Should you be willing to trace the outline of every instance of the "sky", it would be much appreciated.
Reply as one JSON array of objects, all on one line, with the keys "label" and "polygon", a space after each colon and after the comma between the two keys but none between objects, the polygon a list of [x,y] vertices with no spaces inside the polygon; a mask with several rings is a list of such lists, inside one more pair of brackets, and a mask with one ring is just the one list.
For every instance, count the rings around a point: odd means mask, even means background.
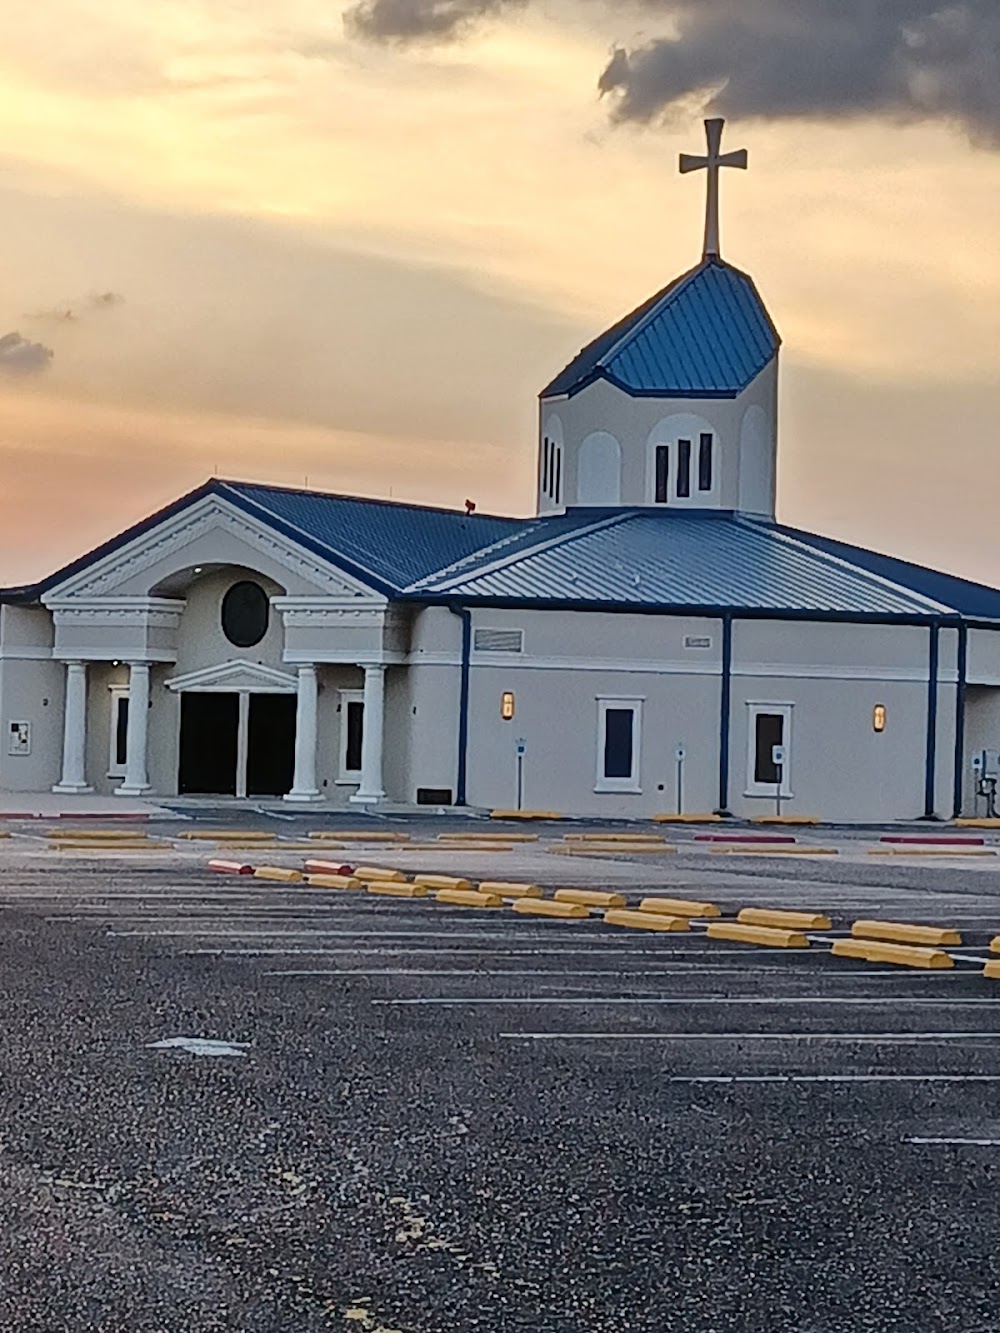
[{"label": "sky", "polygon": [[753,275],[784,338],[778,511],[783,521],[999,584],[1000,434],[1000,8],[989,0],[408,0],[34,0],[8,29],[0,55],[0,586],[38,578],[214,474],[345,492],[522,514],[534,507],[537,393],[582,345],[700,257],[705,177],[677,174],[678,152],[703,152],[705,114],[727,116],[726,147],[750,149],[750,173],[727,172],[723,187],[723,254]]}]

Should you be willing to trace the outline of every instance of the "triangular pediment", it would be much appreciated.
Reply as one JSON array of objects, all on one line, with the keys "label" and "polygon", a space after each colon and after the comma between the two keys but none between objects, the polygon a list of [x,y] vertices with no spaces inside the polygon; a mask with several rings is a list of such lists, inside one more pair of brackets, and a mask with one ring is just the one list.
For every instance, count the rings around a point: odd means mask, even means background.
[{"label": "triangular pediment", "polygon": [[263,519],[246,513],[220,495],[203,495],[187,506],[165,516],[162,521],[140,525],[70,568],[65,579],[50,586],[41,600],[46,603],[72,598],[147,596],[155,594],[187,570],[216,565],[236,566],[267,577],[291,595],[315,595],[346,601],[354,605],[385,606],[385,595],[271,526]]},{"label": "triangular pediment", "polygon": [[242,659],[236,659],[168,679],[166,687],[175,692],[193,691],[231,693],[245,691],[256,693],[294,693],[297,689],[297,677],[293,674]]}]

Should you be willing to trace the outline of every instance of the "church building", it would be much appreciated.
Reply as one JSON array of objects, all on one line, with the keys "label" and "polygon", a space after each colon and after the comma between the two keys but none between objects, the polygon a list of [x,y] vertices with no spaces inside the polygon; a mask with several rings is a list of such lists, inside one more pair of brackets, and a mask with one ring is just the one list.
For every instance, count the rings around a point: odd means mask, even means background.
[{"label": "church building", "polygon": [[744,818],[781,811],[839,822],[950,818],[975,804],[974,753],[1000,749],[1000,591],[783,525],[775,520],[780,338],[751,278],[720,257],[718,195],[721,168],[747,166],[746,154],[721,152],[722,121],[708,121],[708,155],[682,158],[681,171],[707,169],[709,196],[703,259],[584,349],[540,394],[536,516],[516,519],[214,479],[32,587],[0,590],[0,792],[117,793],[154,799],[196,794],[373,809],[424,806],[527,807],[614,818],[717,811]]}]

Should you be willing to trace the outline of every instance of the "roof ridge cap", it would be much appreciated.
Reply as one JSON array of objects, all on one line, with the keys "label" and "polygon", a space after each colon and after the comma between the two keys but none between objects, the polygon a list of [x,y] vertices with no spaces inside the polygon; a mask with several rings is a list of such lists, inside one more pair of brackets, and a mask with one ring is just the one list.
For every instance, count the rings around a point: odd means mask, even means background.
[{"label": "roof ridge cap", "polygon": [[[939,602],[914,589],[875,573],[829,552],[817,549],[804,540],[794,528],[788,528],[775,522],[770,525],[774,535],[778,540],[806,551],[835,566],[848,569],[854,573],[878,585],[906,595],[924,604],[930,611],[953,615],[958,613],[955,608]],[[746,520],[742,515],[738,515],[738,521],[745,524]],[[850,546],[850,542],[841,544]]]},{"label": "roof ridge cap", "polygon": [[675,299],[681,295],[700,273],[712,266],[712,257],[703,259],[691,269],[682,274],[665,288],[661,295],[638,321],[629,327],[597,361],[597,366],[606,370],[607,363],[615,357],[626,343],[638,335]]},{"label": "roof ridge cap", "polygon": [[[569,531],[558,534],[529,547],[522,551],[508,555],[476,570],[476,577],[495,572],[511,565],[522,559],[537,555],[547,550],[613,526],[629,518],[633,517],[636,511],[632,508],[628,508]],[[448,591],[447,582],[444,587],[426,589],[440,594]],[[412,585],[406,591],[414,591],[420,585]],[[541,523],[546,520],[539,516]]]}]

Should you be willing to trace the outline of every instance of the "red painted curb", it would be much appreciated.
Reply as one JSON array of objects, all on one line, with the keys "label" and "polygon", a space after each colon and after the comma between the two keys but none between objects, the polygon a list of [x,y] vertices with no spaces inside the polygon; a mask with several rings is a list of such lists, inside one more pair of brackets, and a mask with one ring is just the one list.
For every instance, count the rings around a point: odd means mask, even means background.
[{"label": "red painted curb", "polygon": [[248,864],[218,860],[211,860],[207,863],[208,869],[216,873],[229,874],[244,876],[253,875],[254,867]]},{"label": "red painted curb", "polygon": [[695,840],[717,843],[756,844],[770,845],[777,844],[793,844],[797,842],[796,837],[788,835],[719,834],[706,834],[695,834]]},{"label": "red painted curb", "polygon": [[882,836],[880,842],[892,844],[947,846],[984,846],[986,840],[982,837],[919,836],[915,835]]}]

